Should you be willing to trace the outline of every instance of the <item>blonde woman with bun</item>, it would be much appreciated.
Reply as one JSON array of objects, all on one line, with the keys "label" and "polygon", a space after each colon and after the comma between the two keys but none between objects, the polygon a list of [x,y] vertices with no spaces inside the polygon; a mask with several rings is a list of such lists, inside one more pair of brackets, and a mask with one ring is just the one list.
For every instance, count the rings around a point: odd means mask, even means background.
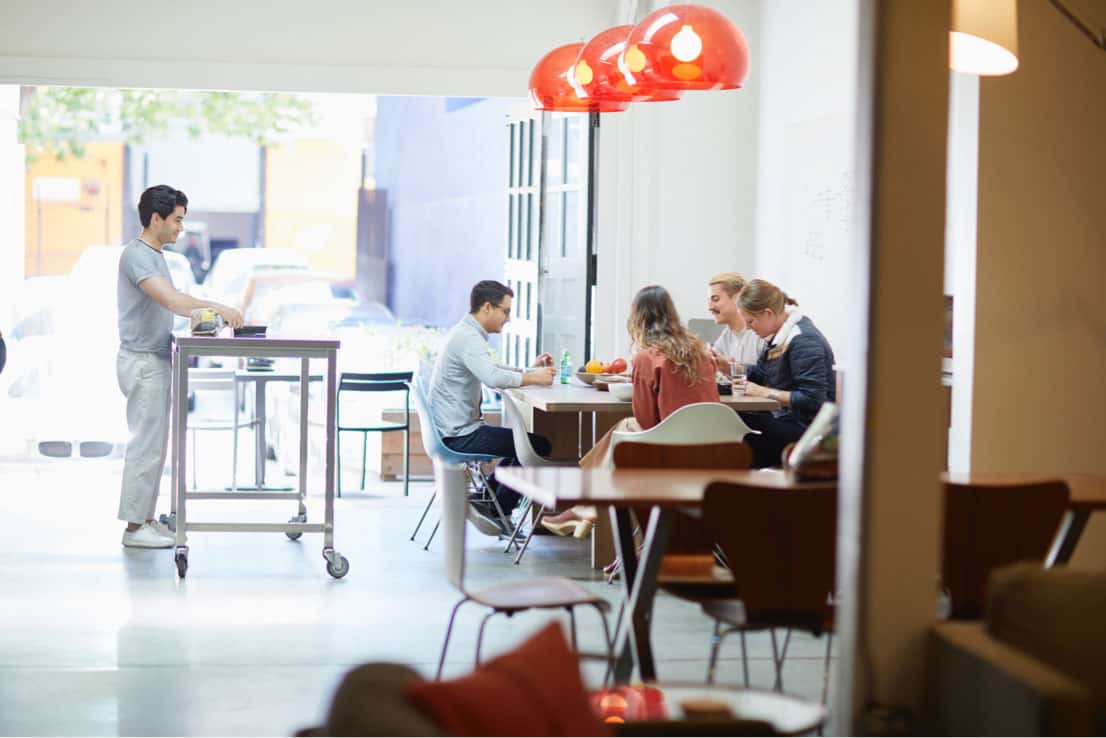
[{"label": "blonde woman with bun", "polygon": [[754,450],[754,467],[780,466],[782,450],[788,444],[799,439],[825,401],[835,401],[834,354],[828,342],[811,320],[799,310],[798,303],[775,285],[765,280],[753,279],[743,288],[737,298],[738,309],[748,328],[767,342],[756,364],[746,366],[747,381],[745,395],[775,399],[782,407],[770,413],[741,413],[749,427],[762,432],[748,435],[745,440]]}]

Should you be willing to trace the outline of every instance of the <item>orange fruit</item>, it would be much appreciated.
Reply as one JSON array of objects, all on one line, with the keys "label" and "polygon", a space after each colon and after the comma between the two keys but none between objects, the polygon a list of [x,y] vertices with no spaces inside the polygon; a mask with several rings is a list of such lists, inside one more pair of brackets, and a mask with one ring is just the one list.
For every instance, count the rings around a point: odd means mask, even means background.
[{"label": "orange fruit", "polygon": [[588,373],[601,373],[603,370],[603,362],[593,359],[588,362],[585,366],[585,371]]}]

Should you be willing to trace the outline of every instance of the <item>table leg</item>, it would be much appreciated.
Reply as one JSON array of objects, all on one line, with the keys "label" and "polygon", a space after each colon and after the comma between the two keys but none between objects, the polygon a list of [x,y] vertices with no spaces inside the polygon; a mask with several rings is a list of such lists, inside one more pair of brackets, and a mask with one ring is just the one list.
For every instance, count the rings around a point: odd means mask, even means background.
[{"label": "table leg", "polygon": [[267,383],[264,378],[260,378],[255,381],[255,412],[256,416],[255,435],[255,489],[262,490],[265,486],[266,446],[266,387]]},{"label": "table leg", "polygon": [[1073,511],[1069,510],[1065,513],[1056,536],[1045,559],[1045,567],[1050,568],[1057,565],[1067,565],[1081,537],[1089,518],[1089,512],[1083,510]]},{"label": "table leg", "polygon": [[300,499],[300,513],[305,513],[304,501],[306,497],[308,434],[309,427],[308,410],[309,395],[308,390],[309,380],[308,376],[309,360],[305,358],[301,360],[300,383],[300,403],[299,414],[300,418],[299,447],[299,470],[298,491]]},{"label": "table leg", "polygon": [[657,576],[666,546],[672,520],[672,512],[656,506],[652,511],[643,544],[641,559],[637,557],[633,540],[632,523],[628,509],[612,509],[612,519],[615,529],[615,538],[623,564],[622,579],[626,598],[615,641],[615,665],[613,671],[615,683],[627,683],[631,677],[635,661],[641,678],[645,682],[656,682],[656,668],[652,650],[650,636],[653,605],[656,591]]},{"label": "table leg", "polygon": [[174,495],[176,502],[174,512],[176,517],[175,526],[176,546],[178,551],[186,545],[186,471],[187,451],[186,435],[188,410],[188,378],[187,353],[177,352],[178,361],[173,373],[176,387],[175,406],[175,424],[173,428],[174,448],[174,473],[173,477]]}]

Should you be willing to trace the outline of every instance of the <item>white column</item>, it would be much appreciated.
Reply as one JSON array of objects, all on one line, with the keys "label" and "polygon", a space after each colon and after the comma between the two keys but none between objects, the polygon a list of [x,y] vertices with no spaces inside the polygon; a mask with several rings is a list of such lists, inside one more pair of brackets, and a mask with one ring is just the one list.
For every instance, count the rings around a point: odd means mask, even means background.
[{"label": "white column", "polygon": [[18,141],[18,126],[20,95],[20,87],[15,85],[0,85],[0,295],[12,294],[13,284],[24,279],[25,219],[25,162],[24,147]]}]

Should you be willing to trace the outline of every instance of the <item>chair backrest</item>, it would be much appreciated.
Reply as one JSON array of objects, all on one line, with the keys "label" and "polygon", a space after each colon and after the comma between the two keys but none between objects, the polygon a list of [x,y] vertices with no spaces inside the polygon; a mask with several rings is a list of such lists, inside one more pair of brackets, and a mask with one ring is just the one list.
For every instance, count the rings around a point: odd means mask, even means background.
[{"label": "chair backrest", "polygon": [[705,490],[703,521],[725,553],[749,623],[801,628],[816,633],[833,626],[833,609],[829,601],[835,585],[837,499],[836,487],[775,489],[749,484],[715,482]]},{"label": "chair backrest", "polygon": [[382,392],[409,391],[409,384],[413,378],[413,372],[399,372],[364,373],[344,372],[340,374],[338,392],[346,391],[361,392]]},{"label": "chair backrest", "polygon": [[[722,443],[698,444],[666,444],[644,443],[630,441],[619,444],[613,451],[612,459],[615,469],[704,469],[737,470],[750,468],[753,454],[751,447],[744,443],[731,441]],[[674,515],[672,520],[666,552],[670,554],[700,554],[711,557],[714,541],[709,530],[704,527],[702,520],[691,518],[685,515]],[[648,520],[647,510],[638,510],[639,521]]]},{"label": "chair backrest", "polygon": [[1069,503],[1070,492],[1065,482],[1058,480],[1031,483],[979,484],[945,483],[945,504],[943,538],[942,580],[951,597],[950,617],[956,619],[976,619],[982,616],[987,578],[993,569],[1019,561],[1043,562]]},{"label": "chair backrest", "polygon": [[634,441],[643,443],[694,444],[741,441],[751,430],[734,410],[721,403],[706,402],[689,404],[678,409],[654,427],[643,431],[635,432],[616,431],[612,433],[611,444],[612,453],[619,443]]},{"label": "chair backrest", "polygon": [[419,432],[426,455],[434,459],[451,457],[451,452],[442,441],[429,407],[429,401],[422,377],[418,375],[411,384],[413,398],[419,422]]},{"label": "chair backrest", "polygon": [[505,422],[511,430],[514,443],[516,457],[522,466],[547,466],[551,463],[535,451],[529,437],[521,409],[507,391],[500,392]]},{"label": "chair backrest", "polygon": [[627,441],[619,444],[613,451],[613,462],[616,469],[711,469],[734,470],[751,468],[752,450],[746,443],[733,441],[718,443],[696,444],[662,444]]},{"label": "chair backrest", "polygon": [[445,557],[447,578],[455,587],[464,593],[467,496],[467,483],[463,466],[444,462],[437,457],[433,461],[436,490],[440,500],[441,510],[441,524],[444,536]]},{"label": "chair backrest", "polygon": [[236,374],[234,369],[212,368],[189,368],[188,373],[188,386],[191,391],[231,391],[235,389]]}]

